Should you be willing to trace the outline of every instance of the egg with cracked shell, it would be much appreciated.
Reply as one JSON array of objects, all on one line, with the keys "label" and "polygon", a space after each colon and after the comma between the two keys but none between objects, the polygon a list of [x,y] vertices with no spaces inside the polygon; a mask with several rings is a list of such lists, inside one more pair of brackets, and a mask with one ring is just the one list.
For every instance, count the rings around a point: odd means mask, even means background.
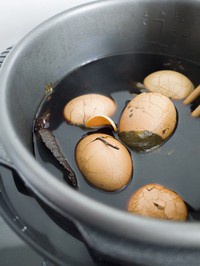
[{"label": "egg with cracked shell", "polygon": [[116,108],[116,104],[115,104],[114,100],[106,96],[99,94],[85,94],[72,99],[72,100],[67,103],[64,108],[64,116],[67,122],[71,124],[85,126],[85,124],[88,120],[90,118],[93,116],[98,115],[102,115],[111,116],[114,112]]},{"label": "egg with cracked shell", "polygon": [[176,108],[172,102],[169,98],[159,93],[141,93],[132,99],[128,104],[124,110],[121,116],[119,123],[119,138],[131,148],[139,152],[143,151],[149,151],[159,146],[167,140],[171,135],[174,131],[176,126],[177,120]]},{"label": "egg with cracked shell", "polygon": [[92,185],[100,189],[107,191],[116,191],[121,189],[127,185],[131,179],[133,171],[133,166],[132,159],[130,153],[124,145],[113,137],[109,135],[105,134],[98,133],[94,133],[86,136],[79,141],[76,147],[75,152],[75,157],[77,165],[80,171],[88,182]]},{"label": "egg with cracked shell", "polygon": [[162,94],[165,96],[178,100],[186,98],[194,89],[194,86],[192,82],[184,75],[176,71],[170,70],[159,70],[161,71],[157,71],[150,74],[145,78],[143,83],[144,83],[145,88],[152,92],[157,92]]},{"label": "egg with cracked shell", "polygon": [[155,218],[171,220],[178,220],[182,221],[186,220],[188,215],[188,211],[186,205],[181,197],[175,192],[161,185],[157,184],[147,184],[136,191],[131,197],[128,204],[128,211],[132,213],[138,214],[144,216]]}]

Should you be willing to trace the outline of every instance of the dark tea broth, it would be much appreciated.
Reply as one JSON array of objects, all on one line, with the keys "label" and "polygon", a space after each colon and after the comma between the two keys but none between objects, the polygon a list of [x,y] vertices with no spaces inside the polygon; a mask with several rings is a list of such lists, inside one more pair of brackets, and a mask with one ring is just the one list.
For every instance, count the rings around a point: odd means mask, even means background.
[{"label": "dark tea broth", "polygon": [[[131,182],[124,188],[115,192],[106,192],[89,185],[81,174],[75,162],[75,147],[79,140],[86,134],[94,132],[108,133],[119,139],[118,134],[113,132],[110,127],[104,127],[96,129],[85,129],[78,126],[66,124],[63,114],[64,105],[72,99],[83,94],[94,93],[98,93],[112,97],[115,101],[117,105],[117,109],[112,117],[113,121],[118,124],[121,113],[128,101],[132,99],[135,95],[140,93],[145,90],[137,86],[138,82],[142,83],[144,78],[149,74],[155,71],[162,70],[175,70],[184,74],[192,81],[196,87],[199,83],[199,79],[200,65],[180,59],[173,58],[159,55],[139,54],[129,54],[108,57],[84,65],[67,75],[59,82],[55,85],[51,94],[45,98],[40,107],[36,116],[36,119],[46,113],[50,114],[48,129],[52,131],[63,153],[74,172],[77,178],[79,192],[93,199],[123,210],[127,210],[127,204],[132,194],[140,187],[146,184],[153,183],[157,183],[163,185],[179,194],[188,205],[193,212],[200,211],[200,196],[199,192],[200,182],[200,119],[191,117],[191,112],[200,102],[198,98],[192,105],[185,106],[182,101],[173,101],[178,113],[178,121],[176,129],[173,135],[161,146],[157,149],[147,153],[138,153],[129,149],[132,157],[134,170]],[[45,146],[38,134],[33,134],[35,157],[39,162],[66,185],[66,174],[59,162],[55,160],[52,154]]]}]

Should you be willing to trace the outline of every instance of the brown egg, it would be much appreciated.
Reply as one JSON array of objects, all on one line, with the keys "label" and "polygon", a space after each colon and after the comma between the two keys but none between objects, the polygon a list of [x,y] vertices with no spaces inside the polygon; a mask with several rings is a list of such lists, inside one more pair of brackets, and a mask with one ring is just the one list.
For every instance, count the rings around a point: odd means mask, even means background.
[{"label": "brown egg", "polygon": [[105,115],[97,115],[93,116],[86,121],[85,126],[88,127],[92,127],[92,128],[108,125],[112,126],[113,130],[116,131],[117,131],[117,128],[113,120],[109,117]]},{"label": "brown egg", "polygon": [[153,92],[157,92],[162,94],[165,96],[170,97],[174,99],[183,99],[189,95],[194,89],[194,85],[192,83],[187,77],[180,73],[175,71],[169,70],[162,70],[153,73],[147,76],[144,80],[144,85],[149,91]]},{"label": "brown egg", "polygon": [[71,101],[67,103],[64,109],[64,116],[67,121],[68,122],[72,124],[79,125],[85,125],[85,122],[91,117],[95,115],[104,115],[111,116],[114,112],[116,108],[116,105],[114,101],[110,98],[103,95],[97,94],[87,94],[75,98],[71,100]]},{"label": "brown egg", "polygon": [[110,191],[115,191],[120,189],[124,187],[131,179],[133,166],[132,165],[132,160],[129,151],[117,140],[111,136],[106,134],[95,133],[87,136],[80,140],[76,147],[75,154],[76,162],[80,171],[88,182],[94,186],[103,190]]},{"label": "brown egg", "polygon": [[172,101],[168,98],[158,93],[141,93],[131,100],[126,107],[123,112],[119,122],[119,135],[120,139],[133,149],[137,151],[147,151],[152,149],[158,146],[171,135],[175,128],[176,124],[176,110]]},{"label": "brown egg", "polygon": [[166,187],[156,184],[149,184],[142,187],[133,194],[129,202],[128,207],[128,211],[134,213],[145,216],[162,219],[175,220],[186,220],[188,213],[187,208],[184,202],[180,196],[175,192],[166,188]]}]

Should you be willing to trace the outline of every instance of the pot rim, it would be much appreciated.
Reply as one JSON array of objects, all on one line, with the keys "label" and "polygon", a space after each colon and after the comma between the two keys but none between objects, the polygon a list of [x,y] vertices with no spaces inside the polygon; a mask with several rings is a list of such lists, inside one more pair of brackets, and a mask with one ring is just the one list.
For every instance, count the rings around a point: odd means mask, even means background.
[{"label": "pot rim", "polygon": [[[63,215],[68,217],[70,215],[76,219],[88,223],[92,226],[131,240],[135,240],[145,242],[150,244],[197,248],[200,244],[200,231],[198,222],[190,223],[171,221],[163,221],[134,215],[124,211],[118,210],[90,198],[66,186],[40,165],[25,147],[18,137],[9,117],[9,109],[7,103],[7,88],[10,82],[9,75],[14,71],[15,61],[22,51],[31,40],[34,40],[35,36],[41,35],[46,29],[52,26],[64,18],[69,17],[85,10],[91,10],[102,6],[106,6],[122,4],[129,4],[135,2],[134,0],[105,0],[101,1],[97,1],[76,7],[63,12],[49,19],[38,26],[22,39],[12,50],[2,66],[1,73],[0,88],[0,107],[1,139],[4,146],[15,166],[18,170],[26,185],[30,187],[34,193],[50,206]],[[185,2],[181,0],[172,2]]]}]

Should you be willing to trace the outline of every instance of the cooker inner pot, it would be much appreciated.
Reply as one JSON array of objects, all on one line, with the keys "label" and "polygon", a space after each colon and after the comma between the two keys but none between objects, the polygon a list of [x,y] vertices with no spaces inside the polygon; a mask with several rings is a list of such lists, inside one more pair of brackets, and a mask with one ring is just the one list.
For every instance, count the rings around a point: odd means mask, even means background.
[{"label": "cooker inner pot", "polygon": [[105,58],[113,55],[136,54],[153,54],[156,56],[165,56],[169,58],[175,58],[196,65],[200,63],[199,43],[198,45],[200,20],[199,13],[199,1],[186,2],[182,1],[126,1],[120,2],[104,1],[95,5],[82,7],[80,10],[73,10],[69,13],[64,13],[45,23],[29,35],[20,43],[16,47],[11,53],[12,67],[10,66],[9,78],[6,85],[6,105],[8,113],[6,115],[11,122],[15,131],[15,136],[21,143],[33,156],[32,129],[33,121],[44,94],[44,87],[49,81],[54,84],[64,76],[81,66],[100,58]]},{"label": "cooker inner pot", "polygon": [[[199,162],[200,158],[198,150],[200,141],[199,130],[199,123],[198,119],[193,119],[190,115],[191,110],[195,105],[200,103],[199,99],[195,104],[185,106],[181,100],[174,100],[173,102],[177,110],[177,127],[172,137],[157,149],[147,153],[139,153],[134,151],[129,148],[133,162],[133,172],[132,179],[129,184],[122,189],[115,192],[108,192],[101,190],[89,185],[80,172],[75,161],[75,152],[76,146],[80,139],[88,134],[100,133],[107,134],[119,139],[118,133],[114,133],[111,127],[104,126],[94,129],[87,129],[67,123],[64,118],[63,111],[67,102],[78,96],[89,93],[101,93],[113,98],[117,105],[117,109],[112,117],[113,121],[118,124],[121,113],[128,101],[141,92],[134,81],[142,82],[146,75],[165,68],[180,71],[190,78],[196,86],[198,82],[199,65],[177,58],[151,54],[125,54],[123,55],[113,56],[98,60],[85,65],[77,69],[65,77],[57,84],[53,87],[53,92],[44,99],[37,115],[36,121],[41,117],[49,115],[47,127],[53,134],[65,157],[75,173],[77,178],[79,192],[91,197],[104,203],[123,210],[127,210],[127,205],[132,193],[145,184],[149,184],[154,183],[161,184],[177,192],[185,201],[188,205],[191,216],[197,215],[200,205],[199,192],[198,188],[199,184]],[[67,172],[62,167],[45,145],[37,131],[34,133],[34,145],[36,158],[46,168],[62,181],[69,183],[67,177]],[[188,156],[192,156],[192,160],[188,160]],[[109,155],[104,160],[110,160]]]}]

